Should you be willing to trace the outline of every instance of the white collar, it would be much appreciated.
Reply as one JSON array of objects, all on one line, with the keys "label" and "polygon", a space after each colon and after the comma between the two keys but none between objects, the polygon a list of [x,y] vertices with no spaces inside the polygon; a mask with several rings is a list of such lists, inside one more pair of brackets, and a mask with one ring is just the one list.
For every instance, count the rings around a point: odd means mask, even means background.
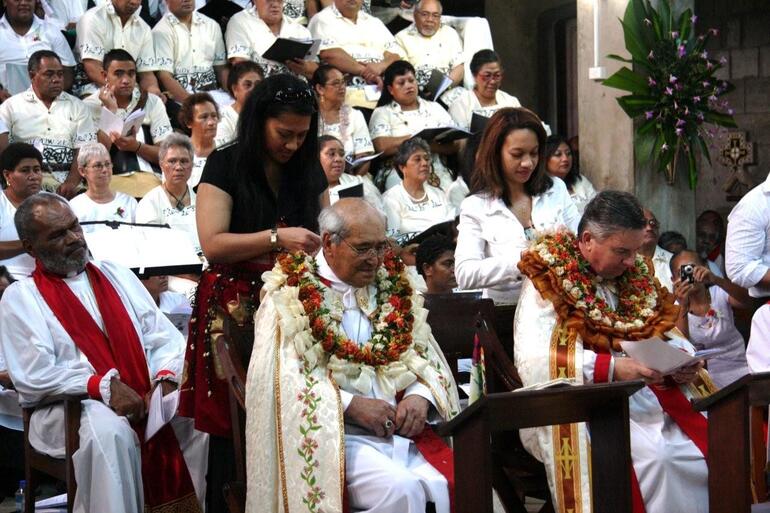
[{"label": "white collar", "polygon": [[345,309],[360,309],[368,316],[373,310],[372,306],[373,302],[370,297],[371,290],[369,286],[361,288],[357,288],[343,281],[334,273],[321,250],[316,257],[317,271],[319,276],[330,282],[330,288],[342,296],[342,301]]}]

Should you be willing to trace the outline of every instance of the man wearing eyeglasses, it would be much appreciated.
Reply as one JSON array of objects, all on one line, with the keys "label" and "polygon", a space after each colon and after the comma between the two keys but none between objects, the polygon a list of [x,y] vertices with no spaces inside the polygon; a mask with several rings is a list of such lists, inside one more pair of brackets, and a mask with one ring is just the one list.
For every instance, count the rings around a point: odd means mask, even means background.
[{"label": "man wearing eyeglasses", "polygon": [[422,513],[431,501],[437,513],[450,512],[448,488],[441,460],[452,460],[446,448],[436,460],[424,451],[427,442],[442,444],[426,423],[430,421],[447,420],[458,412],[457,389],[447,365],[427,325],[421,297],[416,294],[402,263],[390,254],[383,215],[359,198],[345,198],[324,210],[319,218],[323,249],[315,258],[302,254],[280,256],[274,269],[263,276],[267,293],[256,316],[255,341],[247,381],[247,511],[277,512],[304,509],[309,500],[317,511],[342,511],[344,485],[351,510],[384,513]]},{"label": "man wearing eyeglasses", "polygon": [[[439,71],[449,77],[452,82],[450,88],[460,85],[464,77],[464,59],[461,39],[455,29],[441,23],[443,8],[440,0],[421,0],[415,5],[414,14],[414,23],[396,34],[396,40],[403,50],[405,57],[415,68],[421,93],[427,84],[434,69]],[[447,104],[451,103],[451,99],[456,98],[456,93],[450,89],[442,100]]]},{"label": "man wearing eyeglasses", "polygon": [[673,255],[672,253],[658,246],[658,242],[660,231],[660,224],[653,213],[648,209],[644,208],[644,213],[645,223],[643,244],[638,252],[651,261],[654,267],[656,278],[660,281],[661,285],[665,287],[671,292],[673,292],[673,285],[672,276],[670,268],[670,261]]}]

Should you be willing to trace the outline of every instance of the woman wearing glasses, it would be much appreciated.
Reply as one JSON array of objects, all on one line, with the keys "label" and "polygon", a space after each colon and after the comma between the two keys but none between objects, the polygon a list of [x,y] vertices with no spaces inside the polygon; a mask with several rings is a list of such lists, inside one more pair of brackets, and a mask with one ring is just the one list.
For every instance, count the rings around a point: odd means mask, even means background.
[{"label": "woman wearing glasses", "polygon": [[[136,199],[124,193],[110,190],[110,183],[113,175],[111,158],[106,148],[100,143],[88,143],[80,148],[78,155],[78,171],[87,183],[86,191],[70,200],[70,206],[80,222],[93,221],[111,221],[134,222],[137,205]],[[85,225],[82,230],[89,232],[101,229],[108,229],[107,225]]]},{"label": "woman wearing glasses", "polygon": [[[318,130],[318,136],[329,135],[335,137],[343,143],[346,158],[353,160],[374,153],[374,148],[364,116],[360,111],[344,104],[346,89],[346,84],[344,76],[337,68],[329,65],[321,65],[313,75],[312,82],[318,98],[319,109]],[[355,174],[367,177],[370,163],[366,162],[355,169]]]},{"label": "woman wearing glasses", "polygon": [[464,91],[450,106],[449,113],[458,127],[470,130],[474,113],[484,117],[490,117],[498,110],[505,107],[520,107],[520,103],[517,98],[500,90],[504,73],[499,55],[492,50],[481,50],[474,55],[469,66],[475,82],[473,89]]},{"label": "woman wearing glasses", "polygon": [[[181,389],[180,414],[194,418],[197,429],[211,434],[212,451],[217,445],[226,452],[231,434],[227,383],[218,372],[219,362],[215,363],[211,329],[221,324],[230,312],[237,319],[251,319],[259,304],[262,273],[272,268],[277,252],[303,250],[312,254],[320,248],[320,238],[316,233],[318,215],[322,206],[328,203],[326,178],[318,165],[316,100],[312,90],[301,80],[292,75],[278,74],[267,78],[256,86],[246,101],[241,114],[236,142],[214,151],[208,158],[197,192],[197,228],[203,252],[210,265],[203,273],[196,294],[186,357],[186,377]],[[225,511],[225,507],[210,507],[210,511]]]}]

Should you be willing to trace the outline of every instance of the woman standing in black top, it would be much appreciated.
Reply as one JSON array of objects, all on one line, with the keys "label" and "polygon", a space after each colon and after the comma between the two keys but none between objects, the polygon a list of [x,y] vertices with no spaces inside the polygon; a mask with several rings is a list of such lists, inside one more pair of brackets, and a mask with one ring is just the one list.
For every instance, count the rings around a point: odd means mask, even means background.
[{"label": "woman standing in black top", "polygon": [[221,330],[223,316],[230,315],[237,320],[251,319],[258,306],[262,272],[272,268],[278,250],[315,252],[321,245],[317,233],[317,217],[326,200],[326,179],[317,162],[317,114],[314,94],[305,83],[291,75],[273,75],[254,87],[240,115],[237,141],[210,154],[197,190],[197,227],[202,249],[211,266],[202,275],[196,296],[188,343],[180,404],[180,415],[195,418],[195,428],[217,437],[231,437],[228,388],[212,349],[212,335]]}]

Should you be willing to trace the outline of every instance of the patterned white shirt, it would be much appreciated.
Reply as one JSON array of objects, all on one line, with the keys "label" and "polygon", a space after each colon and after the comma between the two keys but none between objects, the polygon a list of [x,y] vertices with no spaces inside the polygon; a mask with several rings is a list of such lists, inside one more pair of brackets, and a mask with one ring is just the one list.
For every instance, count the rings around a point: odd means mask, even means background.
[{"label": "patterned white shirt", "polygon": [[172,74],[182,87],[189,91],[213,88],[217,87],[217,78],[213,66],[226,65],[226,53],[220,25],[210,18],[197,12],[193,12],[190,29],[174,15],[168,11],[152,30],[152,34],[155,50],[156,66],[159,71],[166,71]]},{"label": "patterned white shirt", "polygon": [[450,105],[449,112],[456,125],[467,130],[470,129],[473,113],[486,117],[490,117],[498,110],[505,107],[520,107],[521,105],[518,99],[500,90],[496,92],[496,104],[490,106],[482,107],[475,93],[471,90],[466,90]]},{"label": "patterned white shirt", "polygon": [[428,83],[432,69],[436,69],[447,75],[455,67],[464,63],[463,49],[461,40],[455,29],[445,25],[441,25],[437,32],[431,37],[426,37],[419,33],[416,26],[413,22],[410,26],[400,31],[395,37],[401,48],[406,60],[414,66],[417,73],[417,79],[421,89]]},{"label": "patterned white shirt", "polygon": [[217,128],[217,132],[215,138],[215,143],[217,147],[224,145],[231,142],[237,138],[237,125],[239,117],[239,113],[234,110],[233,105],[229,105],[220,109],[221,116]]},{"label": "patterned white shirt", "polygon": [[266,77],[278,73],[290,73],[289,69],[282,63],[263,59],[262,55],[271,47],[278,37],[301,40],[311,40],[310,31],[305,27],[284,16],[278,36],[273,33],[264,21],[260,19],[255,7],[251,7],[236,14],[231,17],[226,30],[227,58],[240,58],[252,60],[263,67]]},{"label": "patterned white shirt", "polygon": [[96,129],[86,106],[81,100],[63,91],[52,103],[49,110],[30,87],[28,90],[13,96],[0,105],[0,117],[7,125],[10,142],[24,142],[32,144],[41,149],[45,163],[50,166],[57,180],[64,181],[74,159],[75,150],[84,144],[96,140]]},{"label": "patterned white shirt", "polygon": [[346,156],[354,156],[374,152],[374,148],[367,124],[362,113],[358,110],[344,104],[340,110],[340,123],[326,124],[319,115],[319,135],[330,135],[336,137],[342,142]]},{"label": "patterned white shirt", "polygon": [[443,190],[424,183],[425,197],[423,201],[414,201],[401,183],[386,191],[382,196],[389,232],[404,233],[421,232],[436,224],[453,219],[455,215],[455,210],[450,204]]}]

